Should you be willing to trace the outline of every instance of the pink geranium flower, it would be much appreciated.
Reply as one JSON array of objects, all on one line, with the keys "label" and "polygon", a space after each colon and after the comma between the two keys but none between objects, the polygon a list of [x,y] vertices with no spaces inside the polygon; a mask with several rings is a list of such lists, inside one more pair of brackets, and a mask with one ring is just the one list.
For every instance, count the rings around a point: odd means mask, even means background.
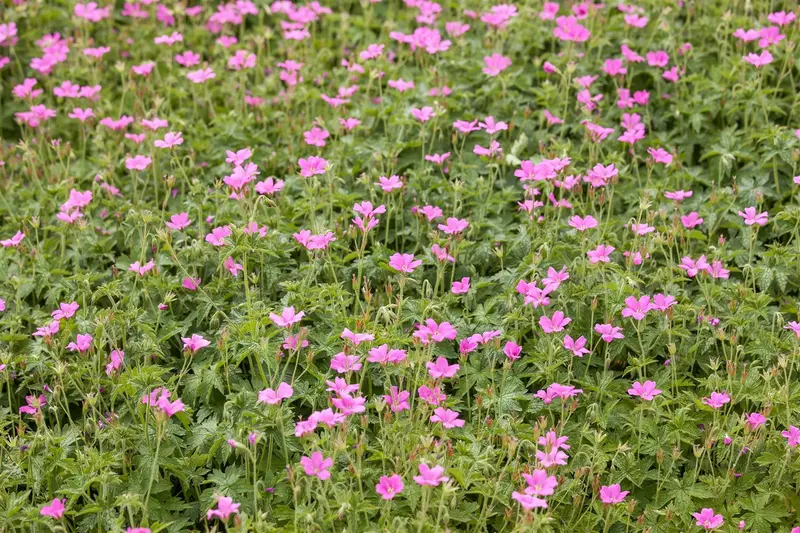
[{"label": "pink geranium flower", "polygon": [[724,517],[720,514],[716,514],[712,508],[704,508],[699,512],[693,513],[692,515],[696,520],[696,525],[708,530],[719,528],[724,524]]},{"label": "pink geranium flower", "polygon": [[48,505],[43,506],[40,510],[40,516],[47,516],[51,517],[56,520],[60,520],[63,516],[65,512],[65,505],[66,499],[60,499],[56,498]]},{"label": "pink geranium flower", "polygon": [[619,484],[614,484],[609,486],[602,486],[600,489],[600,495],[601,501],[605,504],[615,504],[623,502],[629,493],[629,491],[621,491],[621,488]]},{"label": "pink geranium flower", "polygon": [[301,458],[301,464],[307,476],[313,476],[323,481],[329,479],[331,475],[329,470],[333,463],[333,458],[325,458],[321,452],[317,451],[312,453],[310,457],[305,456]]},{"label": "pink geranium flower", "polygon": [[305,315],[304,310],[296,314],[294,306],[290,306],[283,309],[280,316],[274,313],[270,313],[269,317],[275,325],[285,328],[291,327],[294,324],[300,322]]},{"label": "pink geranium flower", "polygon": [[662,393],[662,391],[656,388],[656,382],[652,381],[646,381],[643,383],[637,382],[633,383],[632,387],[627,391],[629,395],[641,398],[643,400],[648,401],[652,401],[654,397]]},{"label": "pink geranium flower", "polygon": [[438,465],[431,468],[425,463],[420,463],[419,468],[419,475],[414,476],[413,478],[416,483],[423,486],[437,486],[441,483],[449,480],[449,477],[441,475],[444,473],[444,468]]},{"label": "pink geranium flower", "polygon": [[395,253],[390,257],[389,266],[398,272],[407,273],[413,273],[414,270],[422,264],[422,260],[415,260],[414,255],[412,254],[405,254]]},{"label": "pink geranium flower", "polygon": [[486,74],[493,77],[498,75],[512,64],[511,59],[500,54],[494,53],[492,55],[484,57],[485,67],[481,70]]},{"label": "pink geranium flower", "polygon": [[206,340],[202,335],[194,334],[190,337],[186,338],[181,338],[184,346],[184,350],[188,350],[192,353],[196,353],[199,350],[210,345],[210,341]]},{"label": "pink geranium flower", "polygon": [[208,521],[215,517],[223,521],[228,519],[230,515],[238,513],[240,505],[239,503],[234,503],[232,498],[224,496],[221,496],[217,502],[217,509],[208,509],[206,517]]},{"label": "pink geranium flower", "polygon": [[389,476],[381,476],[379,482],[376,486],[376,492],[385,500],[392,500],[395,496],[403,491],[404,487],[402,477],[396,474]]},{"label": "pink geranium flower", "polygon": [[272,405],[281,403],[282,400],[290,398],[294,392],[292,387],[287,383],[281,382],[276,390],[268,388],[259,392],[257,403],[264,403]]}]

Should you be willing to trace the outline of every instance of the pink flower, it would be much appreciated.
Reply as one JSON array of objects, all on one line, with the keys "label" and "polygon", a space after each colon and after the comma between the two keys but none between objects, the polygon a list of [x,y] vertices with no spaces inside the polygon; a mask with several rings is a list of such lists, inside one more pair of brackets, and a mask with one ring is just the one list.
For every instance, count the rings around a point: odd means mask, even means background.
[{"label": "pink flower", "polygon": [[421,122],[426,122],[431,119],[434,115],[433,108],[426,106],[420,109],[418,108],[412,108],[411,111],[412,116]]},{"label": "pink flower", "polygon": [[782,11],[778,12],[775,12],[768,15],[767,19],[771,22],[779,26],[783,26],[791,24],[795,20],[796,16],[794,12],[787,12]]},{"label": "pink flower", "polygon": [[783,329],[789,330],[793,331],[798,340],[799,338],[800,340],[800,324],[796,321],[791,321],[787,323],[787,324]]},{"label": "pink flower", "polygon": [[587,340],[584,336],[580,336],[578,339],[574,339],[569,335],[565,335],[563,342],[563,347],[568,350],[572,352],[574,356],[581,358],[584,355],[591,352],[585,348]]},{"label": "pink flower", "polygon": [[155,389],[148,395],[143,396],[141,402],[146,405],[148,405],[170,417],[177,413],[185,410],[185,406],[181,400],[179,399],[172,402],[169,401],[171,394],[167,389],[159,387]]},{"label": "pink flower", "polygon": [[124,360],[124,351],[118,350],[113,350],[110,354],[110,362],[106,366],[106,373],[109,377],[114,372],[120,369]]},{"label": "pink flower", "polygon": [[362,365],[359,361],[359,357],[355,355],[348,355],[343,352],[340,352],[333,357],[330,362],[330,368],[339,373],[344,373],[361,370]]},{"label": "pink flower", "polygon": [[699,216],[698,212],[694,211],[680,217],[682,225],[687,229],[691,229],[703,223],[704,219]]},{"label": "pink flower", "polygon": [[470,288],[470,277],[464,277],[459,281],[453,281],[451,288],[451,292],[454,294],[465,294],[469,292]]},{"label": "pink flower", "polygon": [[356,346],[357,346],[364,342],[370,342],[374,340],[375,336],[369,333],[356,333],[352,332],[349,328],[345,328],[339,338],[349,340]]},{"label": "pink flower", "polygon": [[204,83],[204,82],[216,77],[215,72],[210,68],[204,68],[187,73],[186,76],[189,80],[196,84]]},{"label": "pink flower", "polygon": [[746,423],[753,429],[755,429],[762,425],[766,423],[766,417],[760,413],[750,413],[745,415]]},{"label": "pink flower", "polygon": [[614,484],[609,486],[602,486],[600,489],[600,495],[601,501],[605,504],[615,504],[623,502],[629,493],[629,491],[621,491],[621,488],[619,484]]},{"label": "pink flower", "polygon": [[642,320],[651,308],[649,296],[642,296],[638,299],[634,296],[630,296],[625,299],[625,307],[622,311],[622,316],[632,318],[638,321]]},{"label": "pink flower", "polygon": [[325,139],[327,139],[330,135],[328,131],[314,126],[311,130],[304,132],[304,137],[306,144],[313,146],[322,147],[326,145]]},{"label": "pink flower", "polygon": [[726,393],[712,392],[710,397],[704,397],[702,400],[703,403],[715,409],[719,409],[724,405],[730,402],[730,396]]},{"label": "pink flower", "polygon": [[73,302],[69,303],[60,303],[59,308],[51,313],[52,318],[57,321],[71,318],[76,313],[80,306],[77,302]]},{"label": "pink flower", "polygon": [[42,407],[47,404],[47,398],[42,394],[39,396],[30,395],[25,397],[26,405],[19,407],[19,412],[31,415],[37,415]]},{"label": "pink flower", "polygon": [[323,158],[315,156],[312,156],[306,159],[302,158],[298,160],[298,164],[301,170],[301,176],[306,177],[311,177],[315,175],[320,175],[325,173],[328,162]]},{"label": "pink flower", "polygon": [[652,401],[655,396],[659,395],[662,391],[656,388],[656,382],[652,381],[646,381],[643,383],[637,382],[633,383],[632,387],[627,391],[629,395],[639,397],[643,400],[648,401]]},{"label": "pink flower", "polygon": [[75,342],[71,342],[67,345],[67,349],[72,352],[76,351],[82,353],[88,351],[91,347],[93,339],[92,335],[88,334],[78,334]]},{"label": "pink flower", "polygon": [[610,262],[610,255],[615,249],[614,247],[602,244],[598,246],[598,247],[591,251],[587,252],[587,255],[591,264],[595,264],[599,262],[607,263]]},{"label": "pink flower", "polygon": [[290,306],[283,309],[283,310],[280,316],[271,312],[269,316],[273,323],[279,327],[289,328],[294,324],[300,322],[305,315],[304,310],[296,314],[294,306]]},{"label": "pink flower", "polygon": [[679,268],[685,270],[687,274],[690,278],[696,276],[700,272],[705,272],[711,267],[707,262],[705,255],[701,255],[696,262],[689,257],[683,257],[679,265]]},{"label": "pink flower", "polygon": [[431,468],[425,463],[420,463],[419,467],[419,475],[414,476],[413,478],[416,483],[423,486],[438,486],[440,483],[449,481],[449,477],[441,475],[444,473],[444,468],[438,465]]},{"label": "pink flower", "polygon": [[382,364],[391,363],[398,363],[404,361],[407,356],[406,350],[396,349],[390,349],[388,344],[383,344],[383,345],[370,349],[367,361],[370,362]]},{"label": "pink flower", "polygon": [[212,229],[211,233],[210,233],[205,236],[205,241],[215,246],[223,246],[227,244],[225,240],[228,237],[232,234],[230,227],[226,226],[222,226]]},{"label": "pink flower", "polygon": [[276,390],[268,388],[259,392],[257,403],[264,403],[272,405],[281,403],[282,400],[290,398],[294,392],[292,387],[287,383],[281,382]]},{"label": "pink flower", "polygon": [[750,53],[746,56],[742,56],[743,60],[747,63],[751,64],[757,68],[760,68],[772,62],[773,58],[772,54],[767,50],[763,50],[760,54]]},{"label": "pink flower", "polygon": [[571,385],[564,385],[557,383],[552,383],[546,389],[537,391],[535,396],[543,401],[547,406],[556,398],[560,398],[563,400],[580,394],[584,391],[581,389],[577,389]]},{"label": "pink flower", "polygon": [[267,179],[256,183],[254,188],[257,193],[263,195],[271,195],[281,191],[284,188],[285,184],[284,180],[276,180],[272,177],[268,177]]},{"label": "pink flower", "polygon": [[545,333],[554,333],[563,331],[565,326],[569,324],[572,320],[571,318],[565,316],[563,312],[559,311],[554,311],[552,318],[545,315],[539,318],[539,324]]},{"label": "pink flower", "polygon": [[171,148],[175,146],[183,144],[184,140],[183,140],[181,132],[167,132],[162,140],[158,140],[154,141],[154,146],[158,148]]},{"label": "pink flower", "polygon": [[443,427],[447,429],[451,429],[457,427],[464,427],[465,421],[458,418],[459,417],[459,413],[455,411],[441,407],[434,410],[434,415],[431,416],[430,421],[435,423],[436,422],[442,423]]},{"label": "pink flower", "polygon": [[512,498],[520,504],[523,508],[527,510],[531,510],[535,508],[547,508],[548,506],[547,501],[541,498],[527,494],[514,491],[512,494]]},{"label": "pink flower", "polygon": [[390,257],[389,266],[398,272],[409,273],[413,273],[414,270],[422,264],[422,260],[415,260],[413,254],[405,254],[395,253]]},{"label": "pink flower", "polygon": [[607,59],[604,64],[602,68],[603,71],[610,76],[622,76],[626,74],[628,70],[624,67],[623,60],[614,58],[616,59]]},{"label": "pink flower", "polygon": [[129,267],[129,271],[135,272],[141,276],[143,276],[148,272],[153,269],[155,265],[153,260],[149,260],[146,264],[142,265],[139,261],[132,263]]},{"label": "pink flower", "polygon": [[558,482],[555,476],[548,475],[546,471],[542,469],[536,469],[532,474],[522,473],[522,477],[526,480],[527,486],[525,489],[525,494],[537,496],[548,496],[554,494],[555,490],[558,486]]},{"label": "pink flower", "polygon": [[503,351],[507,358],[513,361],[519,359],[523,348],[513,341],[507,341],[503,348]]},{"label": "pink flower", "polygon": [[399,176],[395,175],[389,176],[391,177],[380,176],[378,186],[385,192],[390,192],[397,189],[401,189],[404,185]]},{"label": "pink flower", "polygon": [[789,426],[789,429],[782,432],[781,435],[787,439],[787,445],[792,448],[797,447],[800,443],[800,428],[793,426]]},{"label": "pink flower", "polygon": [[127,169],[132,170],[145,170],[152,163],[152,159],[149,157],[141,155],[139,155],[126,159],[125,164]]},{"label": "pink flower", "polygon": [[446,340],[452,340],[456,338],[457,334],[457,330],[448,322],[443,322],[438,324],[432,319],[426,319],[424,324],[417,324],[417,331],[413,333],[414,338],[418,338],[423,345],[429,344],[431,340],[438,343]]},{"label": "pink flower", "polygon": [[329,470],[333,463],[333,458],[325,458],[321,452],[317,451],[312,453],[311,457],[305,456],[301,458],[301,464],[307,476],[313,476],[323,481],[329,479],[331,475]]},{"label": "pink flower", "polygon": [[170,221],[165,224],[170,229],[178,231],[183,229],[187,227],[191,224],[191,220],[189,218],[188,213],[184,212],[180,212],[182,213],[172,215],[170,218]]},{"label": "pink flower", "polygon": [[4,248],[11,247],[17,247],[25,237],[25,234],[19,231],[17,231],[15,235],[9,239],[1,240],[0,243]]},{"label": "pink flower", "polygon": [[692,515],[696,520],[696,525],[702,527],[707,530],[716,529],[723,525],[724,519],[721,514],[716,514],[712,508],[704,508],[699,512],[693,513]]},{"label": "pink flower", "polygon": [[485,67],[481,70],[486,74],[493,77],[498,75],[512,64],[511,59],[496,53],[494,53],[490,56],[485,56],[484,59]]},{"label": "pink flower", "polygon": [[504,131],[508,130],[508,124],[504,122],[500,121],[495,121],[494,116],[487,116],[484,121],[479,123],[479,127],[485,130],[488,134],[492,135],[500,131]]},{"label": "pink flower", "polygon": [[222,520],[227,520],[231,514],[237,514],[240,506],[240,503],[233,503],[233,499],[222,495],[217,502],[217,509],[209,509],[206,516],[208,521],[215,517],[216,517]]},{"label": "pink flower", "polygon": [[202,336],[194,333],[191,337],[185,338],[181,338],[184,346],[184,350],[187,350],[193,353],[195,353],[199,350],[212,344]]},{"label": "pink flower", "polygon": [[622,328],[614,326],[610,324],[595,324],[594,329],[601,337],[605,342],[609,343],[616,339],[621,339],[625,338],[621,332]]},{"label": "pink flower", "polygon": [[244,271],[243,265],[236,263],[232,256],[228,256],[228,258],[224,261],[223,265],[225,269],[229,271],[229,272],[233,277],[237,277],[238,273]]},{"label": "pink flower", "polygon": [[455,217],[448,217],[445,224],[438,224],[438,229],[449,235],[454,235],[458,234],[468,227],[469,223],[467,220],[454,218]]},{"label": "pink flower", "polygon": [[40,516],[47,516],[51,517],[56,520],[60,520],[63,516],[65,512],[65,505],[66,499],[58,499],[56,498],[48,505],[43,506],[40,510]]},{"label": "pink flower", "polygon": [[460,368],[460,364],[449,364],[446,358],[442,357],[438,357],[435,363],[429,361],[425,364],[432,379],[441,379],[452,378],[457,373]]},{"label": "pink flower", "polygon": [[754,207],[747,207],[743,211],[739,211],[738,215],[744,219],[744,223],[749,226],[756,224],[760,226],[766,225],[768,221],[768,213],[766,212],[757,213],[757,209]]},{"label": "pink flower", "polygon": [[411,408],[408,402],[410,394],[408,391],[399,391],[398,387],[392,386],[388,395],[384,395],[382,396],[392,412],[397,413]]},{"label": "pink flower", "polygon": [[394,474],[388,477],[386,476],[381,476],[379,482],[376,486],[376,492],[385,500],[392,500],[395,496],[403,491],[404,487],[401,475]]},{"label": "pink flower", "polygon": [[598,222],[593,216],[589,215],[583,218],[577,215],[570,217],[568,224],[572,227],[576,229],[581,232],[583,232],[589,229],[594,228],[598,226]]}]

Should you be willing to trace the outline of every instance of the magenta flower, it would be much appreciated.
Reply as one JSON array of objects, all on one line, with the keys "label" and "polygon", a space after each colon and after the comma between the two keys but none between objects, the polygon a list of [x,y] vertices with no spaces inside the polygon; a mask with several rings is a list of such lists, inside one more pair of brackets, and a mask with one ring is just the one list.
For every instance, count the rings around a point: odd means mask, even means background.
[{"label": "magenta flower", "polygon": [[328,162],[323,158],[315,156],[312,156],[306,159],[302,158],[298,160],[298,164],[301,170],[301,176],[306,177],[311,177],[315,175],[320,175],[325,173],[327,168]]},{"label": "magenta flower", "polygon": [[755,224],[759,226],[763,226],[767,224],[768,220],[768,213],[766,212],[757,213],[757,209],[754,207],[746,207],[743,211],[739,211],[738,215],[744,219],[744,223],[749,226]]},{"label": "magenta flower", "polygon": [[398,349],[390,349],[388,344],[383,344],[383,345],[370,349],[367,361],[370,362],[382,364],[391,363],[399,363],[406,359],[407,355],[406,350]]},{"label": "magenta flower", "polygon": [[716,514],[712,508],[704,508],[699,512],[693,513],[692,515],[696,520],[696,525],[708,530],[719,528],[724,524],[724,517],[720,514]]},{"label": "magenta flower", "polygon": [[17,247],[25,237],[25,234],[19,231],[17,231],[15,235],[8,239],[0,240],[0,245],[5,248],[12,247]]},{"label": "magenta flower", "polygon": [[561,332],[573,320],[570,318],[565,316],[563,312],[559,311],[554,311],[552,318],[548,317],[546,314],[539,318],[539,324],[545,333],[550,333]]},{"label": "magenta flower", "polygon": [[507,341],[503,348],[503,351],[507,358],[513,361],[519,359],[522,351],[522,347],[513,341]]},{"label": "magenta flower", "polygon": [[712,392],[710,397],[704,397],[702,400],[703,403],[715,409],[719,409],[720,408],[731,401],[730,397],[727,393],[723,392]]},{"label": "magenta flower", "polygon": [[403,491],[404,487],[401,475],[394,474],[390,476],[381,476],[379,482],[376,486],[376,492],[385,500],[392,500],[395,496]]},{"label": "magenta flower", "polygon": [[73,302],[69,303],[64,302],[59,304],[59,308],[51,313],[52,318],[58,321],[71,318],[76,313],[80,306],[77,302]]},{"label": "magenta flower", "polygon": [[365,412],[366,408],[365,407],[366,399],[362,397],[354,397],[347,394],[342,394],[341,396],[331,399],[331,403],[344,415],[351,415]]},{"label": "magenta flower", "polygon": [[457,334],[457,330],[448,322],[444,322],[437,324],[435,320],[429,318],[425,320],[425,324],[417,324],[417,331],[414,332],[413,337],[419,339],[423,345],[427,345],[432,341],[437,343],[446,340],[452,340],[456,338]]},{"label": "magenta flower", "polygon": [[412,116],[421,122],[426,122],[432,118],[435,114],[432,107],[426,106],[422,108],[412,108],[411,111]]},{"label": "magenta flower", "polygon": [[270,313],[269,317],[275,325],[279,327],[288,328],[297,323],[300,322],[305,315],[303,310],[296,314],[294,306],[289,306],[291,307],[284,308],[280,316],[274,313]]},{"label": "magenta flower", "polygon": [[587,255],[591,264],[595,264],[599,262],[607,263],[610,262],[610,255],[615,249],[614,247],[602,244],[593,250],[587,252]]},{"label": "magenta flower", "polygon": [[414,270],[422,264],[422,260],[415,260],[413,254],[405,254],[395,253],[390,257],[389,266],[398,272],[409,273],[413,273]]},{"label": "magenta flower", "polygon": [[407,391],[399,391],[398,387],[392,386],[388,395],[381,395],[393,413],[401,412],[410,408],[409,399],[411,394]]},{"label": "magenta flower", "polygon": [[580,394],[584,391],[581,389],[577,389],[571,385],[564,385],[557,383],[553,383],[548,386],[546,390],[540,390],[536,392],[535,396],[543,401],[548,406],[556,398],[567,399]]},{"label": "magenta flower", "polygon": [[217,502],[217,508],[208,510],[206,516],[208,521],[215,517],[221,520],[227,520],[231,514],[235,514],[239,512],[240,503],[233,503],[233,499],[222,495]]},{"label": "magenta flower", "polygon": [[468,227],[469,223],[467,220],[454,218],[455,217],[450,217],[446,219],[446,224],[438,224],[438,229],[449,235],[455,235],[460,233]]},{"label": "magenta flower", "polygon": [[598,226],[598,222],[593,216],[589,215],[583,218],[579,216],[575,215],[569,219],[568,224],[572,227],[581,232],[583,232],[589,229],[594,228]]},{"label": "magenta flower", "polygon": [[340,352],[331,359],[330,364],[330,368],[339,373],[344,373],[361,370],[362,365],[359,361],[359,357],[355,355],[348,355],[343,352]]},{"label": "magenta flower", "polygon": [[750,64],[756,67],[756,68],[760,68],[769,64],[773,61],[773,57],[771,53],[767,50],[763,50],[760,54],[750,53],[742,58],[745,62]]},{"label": "magenta flower", "polygon": [[380,176],[378,186],[385,192],[390,192],[397,189],[401,189],[404,185],[399,176],[395,175],[389,176],[391,177]]},{"label": "magenta flower", "polygon": [[512,494],[512,498],[520,504],[520,506],[527,510],[531,510],[535,508],[547,508],[548,506],[547,501],[541,498],[527,494],[514,491]]},{"label": "magenta flower", "polygon": [[287,383],[281,382],[276,390],[268,388],[259,392],[257,403],[264,403],[272,405],[281,403],[282,400],[290,398],[293,394],[293,388]]},{"label": "magenta flower", "polygon": [[162,148],[167,149],[183,144],[184,140],[181,132],[167,132],[162,140],[158,140],[154,141],[154,146],[158,148]]},{"label": "magenta flower", "polygon": [[75,342],[71,342],[67,345],[67,349],[72,352],[76,351],[82,353],[86,352],[91,348],[91,344],[93,340],[92,335],[88,334],[78,334]]},{"label": "magenta flower", "polygon": [[25,397],[26,405],[19,407],[19,412],[31,415],[37,415],[42,407],[47,404],[47,399],[42,393],[39,397],[31,395]]},{"label": "magenta flower", "polygon": [[165,388],[160,387],[155,389],[148,395],[143,396],[141,402],[152,407],[157,410],[167,415],[167,417],[171,417],[178,412],[185,411],[185,406],[180,399],[170,402],[169,399],[171,395],[170,391]]},{"label": "magenta flower", "polygon": [[800,443],[800,428],[795,427],[790,425],[788,430],[782,431],[781,435],[787,439],[787,445],[792,448],[797,447]]},{"label": "magenta flower", "polygon": [[536,496],[546,496],[554,494],[555,490],[558,486],[558,482],[556,476],[548,475],[546,471],[542,469],[536,469],[532,474],[522,473],[523,478],[526,480],[527,486],[525,490],[525,494]]},{"label": "magenta flower", "polygon": [[662,393],[662,391],[656,388],[656,382],[652,381],[646,381],[643,383],[637,382],[633,383],[632,387],[627,391],[629,395],[639,397],[643,400],[648,401],[652,401],[654,397]]},{"label": "magenta flower", "polygon": [[484,73],[492,77],[499,75],[504,70],[509,67],[512,63],[510,58],[501,55],[501,54],[494,53],[490,56],[485,56],[484,59],[485,66],[482,70]]},{"label": "magenta flower", "polygon": [[440,483],[449,481],[449,477],[441,475],[444,473],[444,468],[438,465],[431,468],[425,463],[420,463],[419,467],[419,475],[414,476],[413,478],[416,483],[423,486],[438,486]]},{"label": "magenta flower", "polygon": [[213,245],[218,247],[226,245],[227,243],[225,239],[230,236],[232,232],[229,226],[222,226],[212,229],[211,233],[210,233],[205,236],[205,241]]},{"label": "magenta flower", "polygon": [[578,339],[574,339],[569,335],[565,335],[563,342],[563,347],[568,350],[572,352],[574,356],[581,358],[584,355],[590,353],[590,350],[585,348],[587,340],[584,336],[580,336]]},{"label": "magenta flower", "polygon": [[470,288],[470,277],[464,277],[459,281],[454,281],[451,286],[451,292],[454,294],[465,294],[469,292]]},{"label": "magenta flower", "polygon": [[609,343],[616,339],[622,339],[626,337],[621,333],[622,329],[621,327],[617,327],[610,324],[595,324],[594,329],[601,337],[605,342]]},{"label": "magenta flower", "polygon": [[311,457],[302,457],[300,462],[307,476],[313,476],[323,481],[329,479],[331,475],[329,470],[333,463],[333,458],[325,458],[321,452],[317,451],[312,453]]},{"label": "magenta flower", "polygon": [[152,159],[149,157],[141,155],[138,155],[130,158],[126,158],[125,164],[127,169],[132,170],[144,170],[152,164]]},{"label": "magenta flower", "polygon": [[766,424],[766,417],[760,413],[755,412],[751,413],[745,415],[745,419],[747,423],[751,429],[755,429],[762,425]]},{"label": "magenta flower", "polygon": [[425,364],[432,379],[443,379],[452,378],[457,373],[460,368],[460,364],[449,364],[446,358],[442,357],[438,357],[435,363],[429,361]]},{"label": "magenta flower", "polygon": [[170,221],[165,224],[170,229],[178,231],[183,229],[187,227],[191,224],[191,220],[190,220],[187,212],[182,212],[178,214],[171,215]]},{"label": "magenta flower", "polygon": [[187,338],[181,338],[184,346],[184,350],[187,350],[193,353],[195,353],[199,350],[212,344],[202,336],[194,333],[191,337]]},{"label": "magenta flower", "polygon": [[651,309],[650,298],[649,296],[642,296],[638,299],[634,296],[630,296],[624,300],[626,306],[621,313],[623,317],[629,317],[639,321],[645,318],[646,313]]},{"label": "magenta flower", "polygon": [[52,517],[53,519],[58,520],[62,518],[65,512],[65,505],[66,499],[60,499],[56,498],[48,505],[43,506],[40,510],[40,515]]},{"label": "magenta flower", "polygon": [[629,491],[621,491],[621,488],[619,484],[614,484],[609,486],[602,486],[600,489],[600,495],[601,501],[605,504],[615,504],[623,502],[629,493]]},{"label": "magenta flower", "polygon": [[438,422],[442,423],[443,427],[449,429],[457,427],[463,427],[466,421],[459,419],[459,413],[455,411],[441,407],[434,410],[434,415],[430,416],[430,421],[435,423]]}]

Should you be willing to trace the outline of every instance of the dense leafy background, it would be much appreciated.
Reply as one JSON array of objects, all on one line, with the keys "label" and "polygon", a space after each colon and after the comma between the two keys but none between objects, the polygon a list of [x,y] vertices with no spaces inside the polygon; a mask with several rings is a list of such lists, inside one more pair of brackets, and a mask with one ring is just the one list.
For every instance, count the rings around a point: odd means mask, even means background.
[{"label": "dense leafy background", "polygon": [[[73,1],[5,1],[0,24],[13,23],[18,35],[0,44],[0,136],[0,239],[26,234],[19,245],[0,248],[0,405],[0,531],[121,531],[134,525],[167,531],[546,531],[686,531],[698,528],[691,514],[710,507],[725,518],[720,530],[787,531],[798,523],[800,460],[781,433],[800,423],[799,336],[783,327],[799,317],[800,261],[798,170],[800,111],[796,20],[777,28],[783,39],[768,46],[774,61],[758,69],[742,57],[762,48],[733,36],[735,30],[774,27],[767,14],[796,9],[794,1],[642,1],[630,9],[649,18],[641,29],[630,24],[615,3],[592,7],[563,2],[558,17],[589,10],[578,22],[592,33],[584,42],[560,41],[538,1],[519,2],[504,28],[480,20],[494,8],[489,2],[332,2],[328,14],[311,5],[255,3],[255,12],[215,28],[212,15],[249,7],[206,5],[192,18],[183,3],[137,4],[141,19],[119,1],[96,24],[77,16]],[[366,400],[366,411],[298,438],[294,424],[330,406],[331,358],[344,350],[361,358],[363,370],[344,376]],[[528,512],[511,498],[537,464],[538,439],[550,430],[569,438],[568,463],[547,469],[559,482],[545,509]],[[283,191],[231,199],[226,152],[250,148],[261,175],[286,181]],[[417,387],[434,385],[424,365],[440,356],[461,366],[455,377],[442,381],[447,407],[459,412],[465,427],[448,429],[430,421],[433,409],[418,398]],[[543,308],[525,304],[517,282],[541,282],[550,267],[570,273]],[[661,49],[670,57],[666,67],[624,61],[625,76],[610,76],[601,69],[625,44],[641,55]],[[628,296],[673,295],[676,305],[639,321],[621,316]],[[390,37],[430,26],[452,41],[448,49],[429,54]],[[46,75],[32,67],[44,51],[37,41],[57,32],[70,51]],[[558,188],[567,176],[585,176],[596,164],[614,165],[619,174],[604,187]],[[540,165],[556,158],[570,158],[556,178],[522,182],[514,175],[524,160]],[[454,325],[457,339],[424,345],[412,333],[428,318]],[[185,403],[185,410],[168,419],[140,399],[160,386]],[[63,302],[77,302],[81,308],[47,339],[31,336]],[[351,224],[355,202],[387,206],[367,236]],[[687,274],[678,264],[703,255],[730,270],[729,278]],[[91,201],[72,224],[56,219],[71,190],[93,192]],[[326,481],[307,476],[299,460],[318,451],[335,462]],[[384,343],[409,353],[402,365],[366,363],[367,351]],[[60,98],[53,91],[65,81],[102,88],[96,100]],[[443,466],[450,481],[435,488],[414,483],[420,463]],[[623,113],[639,113],[647,135],[632,145],[621,142]],[[326,250],[306,250],[292,235],[304,229],[337,237]],[[392,384],[411,393],[412,409],[393,414],[382,399]],[[583,394],[546,404],[534,394],[554,383],[573,385]],[[401,474],[406,488],[389,502],[374,491],[381,475]],[[507,131],[458,133],[454,120],[506,121]],[[259,391],[289,382],[294,394],[277,406],[257,403]],[[205,520],[221,495],[241,504],[235,519]],[[502,334],[469,354],[459,355],[459,340],[494,329]],[[33,128],[14,116],[40,103],[57,114]],[[394,253],[413,253],[423,264],[407,276],[388,266]],[[653,380],[663,392],[651,402],[628,395],[633,381]],[[563,333],[546,334],[538,320],[558,310],[572,319]],[[310,178],[300,177],[299,158],[325,157],[328,171]],[[617,89],[649,92],[649,103],[621,110]],[[562,347],[563,335],[585,336],[590,354],[578,359]],[[623,504],[602,504],[599,487],[617,484],[630,493]],[[269,319],[290,305],[306,316],[289,330]],[[592,75],[596,109],[587,111],[575,79]],[[513,64],[496,76],[484,74],[484,56],[506,55]],[[12,95],[25,78],[35,78],[43,93],[31,101]],[[239,49],[255,54],[255,67],[235,71],[227,63]],[[39,513],[53,498],[66,498],[66,514],[59,521]],[[593,326],[607,323],[621,328],[625,338],[603,343]],[[601,244],[615,247],[609,263],[590,264],[586,254]],[[738,213],[748,206],[769,214],[766,225],[747,225]],[[331,132],[323,148],[307,145],[303,134],[315,126]],[[233,230],[224,247],[211,246],[204,236],[224,224]],[[279,62],[302,62],[295,87],[284,82]],[[470,222],[456,237],[436,229],[449,216]],[[345,328],[376,337],[356,348],[339,338]],[[302,41],[285,38],[289,12],[309,34]],[[573,215],[596,217],[598,226],[581,233],[567,223]],[[186,211],[193,223],[179,232],[164,227],[171,215]],[[171,149],[155,148],[154,141],[179,130],[186,141]],[[211,344],[191,355],[180,339],[201,334]],[[400,175],[404,187],[387,193],[377,186],[380,176]],[[201,64],[185,69],[173,57],[188,50],[201,54]],[[614,130],[602,142],[594,142],[583,120]],[[124,115],[136,120],[122,132],[97,124]],[[91,350],[75,353],[66,347],[87,332],[93,336]],[[445,216],[431,223],[413,207],[439,205]],[[185,73],[208,66],[217,77],[193,84]],[[48,403],[34,416],[18,409],[43,393]],[[356,91],[338,108],[323,100],[352,85]],[[675,156],[670,165],[655,163],[646,149],[658,147]],[[732,400],[719,410],[702,399],[724,390]],[[358,55],[373,43],[386,45],[379,57],[362,61]],[[91,107],[95,116],[83,122],[68,117],[74,107]],[[135,154],[153,158],[142,172],[125,167]],[[473,153],[495,139],[503,152],[490,158]],[[289,332],[309,341],[303,349],[282,348]],[[470,24],[462,36],[447,36],[446,21]],[[431,245],[446,246],[456,263],[437,261]],[[125,351],[120,369],[106,373],[112,350]],[[689,230],[679,218],[694,211],[705,221]],[[156,45],[154,38],[180,31],[183,42]],[[517,361],[503,355],[507,340],[523,347]],[[242,232],[251,221],[269,229],[262,238]],[[469,293],[453,295],[451,284],[469,276]],[[156,116],[169,122],[155,133],[141,123]],[[423,123],[410,112],[429,105],[435,116]],[[140,276],[129,265],[153,260],[154,268]],[[694,193],[679,203],[663,196],[678,189]],[[402,93],[387,84],[400,78],[416,86]],[[98,60],[82,52],[101,45],[111,50]],[[245,270],[233,277],[224,265],[229,256]],[[156,63],[148,77],[130,70],[148,61]],[[767,418],[757,429],[745,422],[752,412]],[[186,276],[201,278],[199,290],[183,288]],[[647,224],[655,231],[636,236],[630,225]],[[349,132],[339,122],[350,116],[361,123]],[[225,49],[219,35],[236,36],[239,42]],[[424,155],[451,153],[442,166]],[[542,201],[530,213],[519,205],[526,200]],[[549,126],[544,110],[565,121]],[[124,133],[144,134],[141,145]]]}]

